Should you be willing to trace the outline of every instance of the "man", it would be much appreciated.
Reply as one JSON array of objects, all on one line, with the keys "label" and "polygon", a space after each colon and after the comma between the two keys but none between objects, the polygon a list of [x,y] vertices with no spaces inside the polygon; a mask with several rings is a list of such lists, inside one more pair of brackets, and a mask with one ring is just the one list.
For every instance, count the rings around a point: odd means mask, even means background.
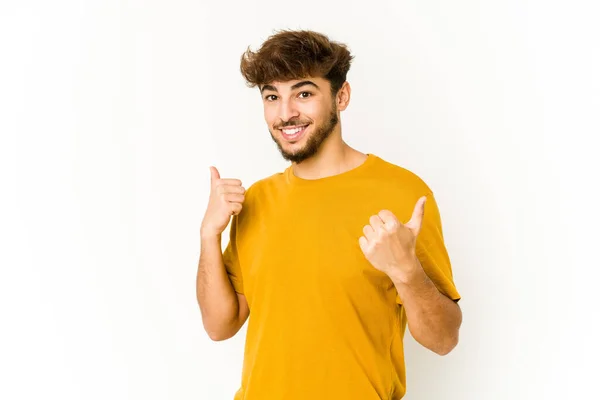
[{"label": "man", "polygon": [[[443,356],[457,345],[462,315],[457,303],[460,298],[453,282],[451,266],[443,239],[440,215],[432,191],[418,176],[373,154],[358,152],[342,140],[340,114],[349,105],[351,90],[346,78],[352,58],[345,45],[330,41],[325,35],[310,31],[282,31],[270,37],[256,53],[248,49],[241,58],[241,71],[249,86],[259,88],[270,133],[282,156],[292,164],[284,171],[260,180],[245,190],[238,179],[222,179],[215,167],[211,167],[211,194],[201,228],[201,251],[197,283],[197,294],[204,326],[212,340],[224,340],[236,334],[249,316],[241,384],[234,400],[401,399],[406,390],[403,338],[406,325],[419,344]],[[232,218],[228,246],[221,254],[221,235]]]}]

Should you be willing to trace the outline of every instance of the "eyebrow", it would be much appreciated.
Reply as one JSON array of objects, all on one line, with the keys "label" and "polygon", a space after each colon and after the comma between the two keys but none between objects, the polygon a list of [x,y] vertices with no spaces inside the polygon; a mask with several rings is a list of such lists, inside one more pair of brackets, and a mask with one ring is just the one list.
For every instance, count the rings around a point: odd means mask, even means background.
[{"label": "eyebrow", "polygon": [[[294,90],[306,85],[309,85],[314,87],[318,90],[320,90],[319,86],[315,84],[315,83],[311,81],[305,80],[306,81],[302,81],[295,84],[291,87],[291,90]],[[273,92],[278,92],[276,88],[272,85],[265,85],[260,89],[261,93],[266,90],[275,91]]]}]

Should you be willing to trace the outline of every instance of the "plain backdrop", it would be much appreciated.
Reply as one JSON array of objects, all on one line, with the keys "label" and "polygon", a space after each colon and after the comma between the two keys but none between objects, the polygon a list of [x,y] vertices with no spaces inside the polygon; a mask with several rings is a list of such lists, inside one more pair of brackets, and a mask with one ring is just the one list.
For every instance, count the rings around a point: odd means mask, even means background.
[{"label": "plain backdrop", "polygon": [[162,1],[13,1],[0,2],[0,235],[0,399],[122,400],[231,400],[240,383],[245,327],[231,340],[213,343],[203,330],[195,293],[200,225],[208,199],[211,164],[225,177],[240,178],[245,186],[287,167],[266,129],[258,89],[247,89],[239,72],[239,57],[248,46],[255,50],[276,29],[314,29],[348,45],[355,58],[348,77],[352,90],[351,104],[342,115],[343,137],[352,146],[409,169],[426,181],[436,194],[464,317],[459,346],[443,358],[418,345],[407,332],[408,399],[486,400],[591,398],[597,392],[598,326],[598,174],[599,96],[598,7],[591,1],[378,1],[229,2],[180,0]]}]

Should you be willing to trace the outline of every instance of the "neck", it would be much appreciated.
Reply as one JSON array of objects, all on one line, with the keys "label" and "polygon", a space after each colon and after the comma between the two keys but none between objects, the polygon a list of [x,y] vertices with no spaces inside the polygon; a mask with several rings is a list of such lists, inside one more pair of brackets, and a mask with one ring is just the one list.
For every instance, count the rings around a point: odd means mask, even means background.
[{"label": "neck", "polygon": [[299,163],[292,163],[292,169],[295,176],[304,179],[318,179],[339,174],[345,172],[358,166],[366,160],[366,155],[352,148],[342,140],[341,135],[332,132],[330,137],[323,143],[317,153],[312,157]]}]

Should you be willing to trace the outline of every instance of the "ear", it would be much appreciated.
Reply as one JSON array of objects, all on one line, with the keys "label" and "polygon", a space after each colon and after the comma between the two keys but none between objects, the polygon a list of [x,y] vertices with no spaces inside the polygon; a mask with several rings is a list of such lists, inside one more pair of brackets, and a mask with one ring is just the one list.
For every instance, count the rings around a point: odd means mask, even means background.
[{"label": "ear", "polygon": [[345,81],[342,86],[339,90],[337,94],[336,99],[337,106],[339,111],[344,111],[347,107],[350,101],[351,93],[351,89],[350,84],[346,81]]}]

